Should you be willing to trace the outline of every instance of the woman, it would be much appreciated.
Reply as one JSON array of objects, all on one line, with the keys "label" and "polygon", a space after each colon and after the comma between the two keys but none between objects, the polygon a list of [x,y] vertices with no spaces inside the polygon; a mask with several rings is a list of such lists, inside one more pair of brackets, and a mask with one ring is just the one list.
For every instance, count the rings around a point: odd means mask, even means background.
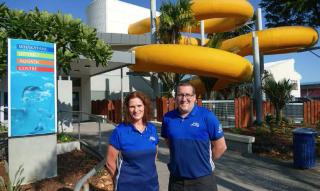
[{"label": "woman", "polygon": [[[119,124],[114,130],[110,138],[106,159],[106,164],[107,168],[115,180],[115,191],[159,191],[158,177],[155,162],[157,152],[158,136],[155,126],[147,122],[150,115],[150,102],[144,94],[136,91],[129,94],[126,98],[124,104],[124,110],[125,114],[124,118],[124,122]],[[118,166],[115,164],[119,155]]]}]

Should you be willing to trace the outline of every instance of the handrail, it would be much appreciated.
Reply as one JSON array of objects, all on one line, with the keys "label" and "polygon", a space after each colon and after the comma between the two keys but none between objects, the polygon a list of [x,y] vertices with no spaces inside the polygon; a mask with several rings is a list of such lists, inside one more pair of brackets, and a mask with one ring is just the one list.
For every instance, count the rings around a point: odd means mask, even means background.
[{"label": "handrail", "polygon": [[96,115],[81,111],[68,111],[60,110],[59,113],[61,112],[62,113],[75,113],[88,115],[90,117],[102,120],[103,122],[104,120],[107,121],[109,123],[114,123],[106,118]]},{"label": "handrail", "polygon": [[[101,130],[101,122],[106,121],[108,123],[115,124],[106,118],[103,118],[103,117],[88,113],[81,111],[68,111],[60,110],[59,113],[65,113],[78,114],[78,116],[83,114],[86,115],[87,115],[92,118],[95,118],[97,123],[98,123],[98,128],[99,132],[98,133],[99,141],[98,146],[98,150],[101,151],[101,143],[102,139]],[[77,121],[78,125],[78,138],[79,142],[81,140],[80,123],[80,118],[79,116]],[[73,120],[72,121],[73,123]]]},{"label": "handrail", "polygon": [[98,172],[104,169],[105,167],[105,161],[106,163],[105,159],[100,162],[84,176],[77,182],[74,188],[74,191],[80,191],[82,187],[83,189],[83,191],[89,191],[89,187],[84,184],[88,181],[89,177],[90,178],[96,174]]}]

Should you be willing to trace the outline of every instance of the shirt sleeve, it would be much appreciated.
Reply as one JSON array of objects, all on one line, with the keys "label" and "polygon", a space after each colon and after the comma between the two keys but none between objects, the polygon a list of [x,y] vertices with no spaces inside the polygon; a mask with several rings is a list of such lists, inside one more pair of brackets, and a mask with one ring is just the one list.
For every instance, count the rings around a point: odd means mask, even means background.
[{"label": "shirt sleeve", "polygon": [[224,136],[223,129],[222,130],[222,125],[218,119],[214,114],[210,112],[207,116],[206,118],[208,131],[209,135],[209,137],[211,141],[216,140]]},{"label": "shirt sleeve", "polygon": [[109,140],[109,144],[111,145],[118,150],[121,150],[120,138],[118,128],[117,126],[113,131],[111,135]]},{"label": "shirt sleeve", "polygon": [[161,137],[166,138],[168,138],[167,131],[167,122],[166,117],[163,117],[161,129]]},{"label": "shirt sleeve", "polygon": [[155,132],[154,134],[156,141],[157,146],[159,142],[159,137],[157,131],[157,129],[158,128],[154,127],[155,131],[153,132]]}]

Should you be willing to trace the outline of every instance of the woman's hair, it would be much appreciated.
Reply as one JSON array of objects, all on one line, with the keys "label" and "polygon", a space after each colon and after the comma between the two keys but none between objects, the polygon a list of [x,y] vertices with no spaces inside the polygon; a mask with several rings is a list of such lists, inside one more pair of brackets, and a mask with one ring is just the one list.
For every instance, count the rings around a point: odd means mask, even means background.
[{"label": "woman's hair", "polygon": [[124,101],[124,123],[128,124],[133,122],[133,120],[130,114],[129,109],[129,101],[134,98],[138,98],[143,102],[144,108],[144,115],[142,119],[145,125],[150,118],[151,112],[150,104],[151,105],[149,98],[143,93],[138,91],[134,91],[134,92],[129,93],[126,97]]}]

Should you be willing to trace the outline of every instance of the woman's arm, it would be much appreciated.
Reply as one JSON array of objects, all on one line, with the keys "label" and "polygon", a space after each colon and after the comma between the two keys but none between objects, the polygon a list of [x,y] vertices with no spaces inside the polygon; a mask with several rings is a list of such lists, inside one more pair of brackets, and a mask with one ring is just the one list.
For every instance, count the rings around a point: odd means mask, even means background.
[{"label": "woman's arm", "polygon": [[157,160],[158,154],[158,144],[156,147],[156,151],[155,162]]},{"label": "woman's arm", "polygon": [[111,145],[109,143],[106,156],[106,165],[107,169],[113,178],[113,179],[115,178],[115,174],[117,169],[117,165],[116,164],[119,152],[118,150]]}]

